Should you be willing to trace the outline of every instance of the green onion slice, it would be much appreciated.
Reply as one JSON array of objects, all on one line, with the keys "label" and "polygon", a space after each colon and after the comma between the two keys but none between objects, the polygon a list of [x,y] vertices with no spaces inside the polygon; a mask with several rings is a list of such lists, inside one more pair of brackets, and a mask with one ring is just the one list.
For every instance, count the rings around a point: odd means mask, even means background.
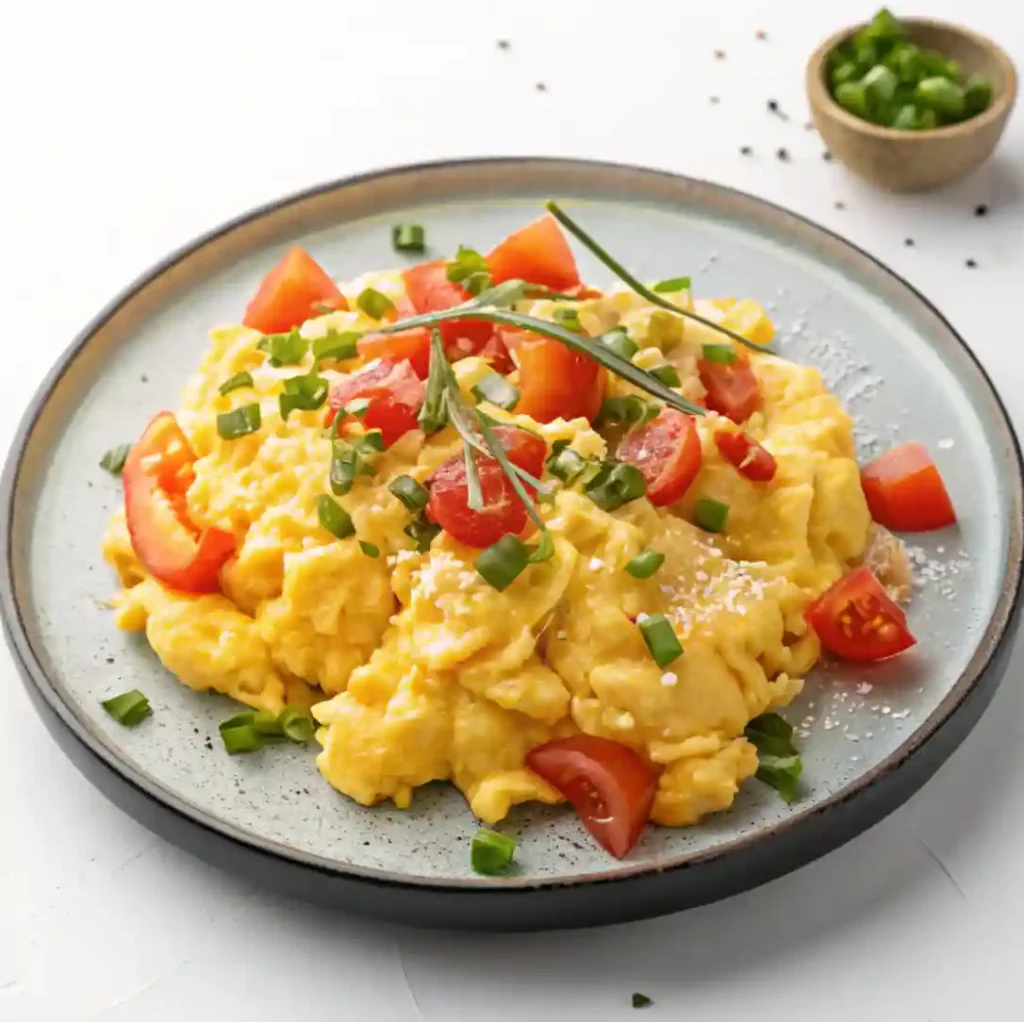
[{"label": "green onion slice", "polygon": [[728,517],[729,509],[729,504],[711,498],[701,497],[696,502],[694,506],[694,524],[705,531],[713,533],[719,533],[725,530]]},{"label": "green onion slice", "polygon": [[702,355],[705,360],[712,363],[727,365],[736,361],[738,356],[733,347],[727,344],[706,344],[702,346]]},{"label": "green onion slice", "polygon": [[[267,710],[260,710],[251,715],[251,724],[260,735],[266,737],[275,737],[283,734],[279,715]],[[221,730],[225,730],[225,725],[221,724]]]},{"label": "green onion slice", "polygon": [[131,690],[102,701],[102,705],[106,712],[116,721],[125,727],[134,727],[151,714],[152,710],[147,697],[138,690]]},{"label": "green onion slice", "polygon": [[445,397],[450,378],[450,367],[445,357],[439,331],[434,329],[432,333],[432,342],[429,363],[429,368],[424,400],[418,415],[418,422],[422,429],[429,435],[437,432],[445,426],[448,420]]},{"label": "green onion slice", "polygon": [[353,358],[358,354],[357,343],[362,334],[352,331],[339,332],[331,331],[322,337],[317,338],[312,341],[312,352],[315,360],[345,360]]},{"label": "green onion slice", "polygon": [[421,516],[412,520],[404,527],[403,532],[413,540],[419,553],[426,552],[430,547],[433,540],[441,531],[441,526],[428,521]]},{"label": "green onion slice", "polygon": [[240,388],[253,386],[254,381],[251,373],[247,371],[240,371],[223,382],[218,389],[221,396],[226,395],[235,390]]},{"label": "green onion slice", "polygon": [[555,550],[554,543],[550,533],[544,529],[540,534],[539,542],[535,545],[527,546],[528,554],[527,563],[540,563],[549,560],[554,556]]},{"label": "green onion slice", "polygon": [[630,338],[625,328],[617,327],[599,336],[596,340],[629,362],[639,349],[637,343]]},{"label": "green onion slice", "polygon": [[471,863],[474,871],[484,875],[499,875],[505,872],[511,863],[517,842],[512,838],[486,828],[481,828],[473,838],[471,846]]},{"label": "green onion slice", "polygon": [[115,475],[120,475],[126,460],[131,450],[132,444],[122,444],[108,450],[102,457],[99,463],[101,467]]},{"label": "green onion slice", "polygon": [[421,254],[425,251],[426,245],[425,229],[420,225],[414,223],[410,224],[398,224],[392,227],[392,246],[396,252]]},{"label": "green onion slice", "polygon": [[255,721],[255,711],[247,710],[235,714],[221,722],[218,726],[220,731],[247,725],[254,725]]},{"label": "green onion slice", "polygon": [[802,772],[802,759],[798,756],[779,757],[768,755],[760,755],[758,768],[756,774],[757,779],[775,789],[786,803],[791,803],[800,795],[798,782]]},{"label": "green onion slice", "polygon": [[757,749],[759,753],[782,758],[786,758],[798,755],[798,751],[792,740],[793,726],[777,713],[767,712],[753,719],[746,726],[744,735]]},{"label": "green onion slice", "polygon": [[497,372],[491,372],[481,378],[477,384],[472,387],[472,394],[480,401],[486,401],[496,406],[509,411],[514,409],[520,398],[520,391]]},{"label": "green onion slice", "polygon": [[673,293],[691,289],[692,285],[691,277],[686,276],[681,277],[671,278],[656,283],[652,286],[652,290],[657,293]]},{"label": "green onion slice", "polygon": [[257,345],[258,349],[268,353],[271,366],[278,367],[300,363],[309,349],[309,342],[300,334],[298,329],[293,329],[286,333],[272,334],[264,336]]},{"label": "green onion slice", "polygon": [[425,508],[429,500],[429,490],[409,475],[401,475],[394,478],[388,486],[388,490],[405,505],[408,510],[415,513]]},{"label": "green onion slice", "polygon": [[322,527],[339,539],[344,539],[354,535],[355,529],[351,518],[347,511],[343,508],[330,496],[326,494],[319,494],[316,501],[319,520]]},{"label": "green onion slice", "polygon": [[474,511],[481,511],[485,508],[479,474],[474,455],[474,447],[472,443],[464,439],[463,443],[464,451],[464,460],[466,471],[467,499],[467,507]]},{"label": "green onion slice", "polygon": [[559,479],[567,485],[571,485],[583,472],[587,464],[584,458],[574,451],[567,447],[563,447],[547,459],[546,466],[549,473]]},{"label": "green onion slice", "polygon": [[663,614],[657,613],[643,616],[638,619],[638,626],[656,664],[662,668],[668,666],[682,655],[683,651],[680,643],[668,619]]},{"label": "green onion slice", "polygon": [[630,426],[642,425],[656,418],[660,412],[660,406],[652,402],[646,401],[635,394],[608,398],[603,401],[598,414],[596,426],[606,423],[620,423]]},{"label": "green onion slice", "polygon": [[648,370],[650,375],[660,382],[669,387],[679,387],[681,384],[681,379],[675,366],[666,363]]},{"label": "green onion slice", "polygon": [[477,572],[498,591],[504,591],[525,569],[529,560],[530,553],[525,544],[514,535],[506,534],[493,544],[482,551],[478,556],[475,563]]},{"label": "green onion slice", "polygon": [[638,579],[648,579],[661,567],[665,560],[665,554],[652,550],[645,550],[633,557],[626,565],[626,572]]},{"label": "green onion slice", "polygon": [[315,727],[313,719],[306,713],[291,707],[285,707],[279,718],[281,730],[288,739],[298,744],[305,744],[314,737]]},{"label": "green onion slice", "polygon": [[221,729],[220,734],[226,750],[231,755],[248,753],[257,751],[263,747],[263,738],[252,723]]},{"label": "green onion slice", "polygon": [[554,310],[553,317],[554,321],[571,330],[577,332],[582,329],[577,309],[570,307],[561,307]]},{"label": "green onion slice", "polygon": [[359,541],[359,546],[362,552],[367,556],[373,558],[378,558],[380,555],[380,548],[375,544],[365,541]]},{"label": "green onion slice", "polygon": [[259,403],[252,403],[229,412],[218,414],[216,422],[218,435],[223,439],[228,440],[238,439],[243,436],[257,432],[261,426],[261,412]]},{"label": "green onion slice", "polygon": [[[490,279],[485,258],[472,248],[460,245],[455,257],[449,261],[446,270],[447,277],[450,281],[461,284],[474,294],[480,294],[484,288],[489,286]],[[469,287],[470,283],[479,289],[474,291]],[[483,284],[486,277],[487,284]]]},{"label": "green onion slice", "polygon": [[356,297],[356,304],[359,310],[372,319],[379,320],[389,313],[395,310],[395,305],[389,297],[373,288],[367,287]]},{"label": "green onion slice", "polygon": [[329,388],[327,379],[312,372],[283,380],[284,391],[279,396],[279,406],[282,419],[287,420],[290,413],[295,410],[310,411],[319,409],[327,399]]},{"label": "green onion slice", "polygon": [[596,477],[585,486],[585,493],[600,509],[610,512],[646,494],[646,485],[642,473],[632,465],[621,463],[612,465],[606,464]]}]

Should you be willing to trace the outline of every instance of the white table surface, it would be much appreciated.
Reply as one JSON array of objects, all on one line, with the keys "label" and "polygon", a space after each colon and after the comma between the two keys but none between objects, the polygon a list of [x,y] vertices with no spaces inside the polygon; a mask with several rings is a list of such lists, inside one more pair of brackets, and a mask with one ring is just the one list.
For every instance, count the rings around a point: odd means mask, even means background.
[{"label": "white table surface", "polygon": [[[0,378],[0,440],[5,448],[36,382],[83,323],[115,292],[170,249],[250,206],[317,182],[388,164],[449,156],[525,154],[586,156],[649,164],[734,185],[786,205],[846,235],[894,267],[940,305],[996,378],[1020,430],[1024,422],[1024,115],[1017,116],[995,161],[961,186],[926,197],[896,198],[869,190],[821,158],[821,143],[804,125],[803,62],[820,38],[839,25],[873,13],[870,0],[721,0],[717,2],[522,0],[514,4],[354,0],[227,3],[185,0],[172,4],[40,2],[6,4],[0,22],[0,264],[4,365]],[[944,1022],[1024,1019],[1020,973],[1024,936],[1024,706],[1019,655],[979,727],[925,789],[884,823],[813,866],[730,901],[647,923],[572,934],[492,937],[425,934],[374,924],[275,897],[192,859],[148,833],[106,802],[66,761],[34,715],[5,650],[0,655],[0,1020],[310,1019],[455,1022],[485,1017],[606,1020],[631,1018],[630,993],[642,990],[656,1001],[643,1019]],[[963,19],[1003,42],[1024,67],[1024,10],[1009,0],[932,0],[926,13]],[[785,123],[765,110],[770,96],[793,116]],[[781,145],[793,155],[785,165],[773,155]]]}]

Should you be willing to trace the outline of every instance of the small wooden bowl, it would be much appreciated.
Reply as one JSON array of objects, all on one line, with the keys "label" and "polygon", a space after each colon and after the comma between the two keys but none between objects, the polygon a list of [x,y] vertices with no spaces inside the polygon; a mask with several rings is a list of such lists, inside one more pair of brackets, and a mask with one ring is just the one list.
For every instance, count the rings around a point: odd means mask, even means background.
[{"label": "small wooden bowl", "polygon": [[956,181],[979,167],[994,152],[1016,100],[1017,77],[1013,62],[997,44],[964,28],[930,19],[900,18],[910,40],[923,48],[934,49],[959,62],[967,74],[978,72],[986,74],[994,85],[992,103],[982,114],[958,124],[925,131],[900,131],[871,124],[853,115],[838,105],[830,95],[827,78],[827,56],[852,36],[861,26],[845,28],[827,39],[810,58],[806,71],[806,86],[814,123],[830,151],[854,173],[874,184],[895,192],[915,192],[933,189]]}]

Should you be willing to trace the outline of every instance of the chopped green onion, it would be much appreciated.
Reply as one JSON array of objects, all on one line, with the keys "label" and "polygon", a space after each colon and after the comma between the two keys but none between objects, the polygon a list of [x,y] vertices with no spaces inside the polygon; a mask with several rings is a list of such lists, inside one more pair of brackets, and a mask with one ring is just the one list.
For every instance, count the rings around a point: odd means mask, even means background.
[{"label": "chopped green onion", "polygon": [[255,721],[255,711],[247,710],[235,714],[221,722],[218,726],[220,731],[242,726],[250,725],[254,725]]},{"label": "chopped green onion", "polygon": [[281,730],[288,739],[298,744],[304,744],[313,738],[315,731],[315,725],[313,719],[306,713],[291,707],[285,707],[279,718]]},{"label": "chopped green onion", "polygon": [[[282,730],[279,715],[267,710],[260,710],[253,713],[251,721],[252,725],[259,734],[265,737],[275,737],[282,734]],[[220,729],[224,729],[223,723]]]},{"label": "chopped green onion", "polygon": [[293,410],[310,411],[319,409],[327,399],[329,388],[327,379],[312,372],[283,380],[284,391],[279,396],[279,408],[282,419],[287,420]]},{"label": "chopped green onion", "polygon": [[298,328],[285,333],[265,335],[257,345],[258,349],[268,353],[271,366],[278,367],[300,363],[307,353],[310,343],[300,334]]},{"label": "chopped green onion", "polygon": [[331,331],[322,337],[316,338],[312,341],[312,353],[315,360],[336,360],[341,361],[353,358],[358,354],[357,343],[362,334],[352,331],[339,332]]},{"label": "chopped green onion", "polygon": [[729,511],[729,504],[711,498],[701,497],[696,502],[694,506],[694,524],[705,531],[712,533],[721,533],[725,528]]},{"label": "chopped green onion", "polygon": [[378,558],[380,555],[380,548],[375,544],[365,541],[359,541],[359,546],[362,552],[367,556],[371,558]]},{"label": "chopped green onion", "polygon": [[137,725],[152,713],[148,698],[138,690],[131,690],[102,701],[102,705],[106,712],[116,721],[126,727],[133,727]]},{"label": "chopped green onion", "polygon": [[[362,455],[370,452],[375,453],[384,452],[385,446],[382,429],[374,428],[361,435],[355,442],[355,448],[358,454]],[[372,471],[363,473],[365,474],[372,475]]]},{"label": "chopped green onion", "polygon": [[658,293],[672,293],[690,289],[692,285],[691,278],[687,276],[667,279],[654,284],[652,290]]},{"label": "chopped green onion", "polygon": [[523,542],[513,535],[506,534],[493,544],[482,551],[478,556],[475,563],[476,570],[486,581],[499,591],[504,591],[522,572],[526,568],[529,558],[529,552]]},{"label": "chopped green onion", "polygon": [[428,376],[423,403],[418,414],[418,423],[427,435],[437,432],[445,426],[448,419],[445,396],[450,376],[450,367],[444,355],[439,331],[434,329],[430,355]]},{"label": "chopped green onion", "polygon": [[725,344],[706,344],[702,346],[702,356],[706,361],[717,364],[727,365],[731,364],[737,360],[738,356],[735,350],[731,345]]},{"label": "chopped green onion", "polygon": [[547,459],[546,466],[549,473],[569,485],[582,474],[586,466],[586,461],[577,453],[565,446]]},{"label": "chopped green onion", "polygon": [[666,667],[680,657],[683,652],[681,645],[668,619],[663,614],[657,613],[644,616],[638,619],[638,626],[656,664],[660,667]]},{"label": "chopped green onion", "polygon": [[404,504],[406,508],[415,513],[425,508],[429,500],[429,490],[409,475],[399,475],[388,486],[388,490]]},{"label": "chopped green onion", "polygon": [[648,370],[649,374],[657,380],[667,386],[672,387],[679,387],[681,384],[681,379],[675,366],[666,363]]},{"label": "chopped green onion", "polygon": [[798,755],[798,751],[792,741],[793,726],[777,713],[767,712],[753,719],[747,724],[744,732],[745,736],[762,754],[784,758]]},{"label": "chopped green onion", "polygon": [[541,563],[553,558],[555,551],[554,543],[550,533],[546,529],[540,532],[540,539],[537,545],[526,547],[529,552],[527,559],[529,563]]},{"label": "chopped green onion", "polygon": [[486,828],[480,828],[472,840],[471,849],[471,864],[475,872],[485,875],[498,875],[505,872],[511,863],[517,842],[512,838]]},{"label": "chopped green onion", "polygon": [[916,130],[919,122],[919,112],[917,107],[913,104],[905,104],[899,108],[891,126],[894,130],[909,131]]},{"label": "chopped green onion", "polygon": [[588,460],[583,470],[580,475],[580,480],[585,488],[599,479],[606,477],[610,470],[604,463],[596,460]]},{"label": "chopped green onion", "polygon": [[225,748],[230,755],[249,753],[260,750],[263,745],[263,738],[252,723],[248,723],[228,728],[221,728],[220,733]]},{"label": "chopped green onion", "polygon": [[218,414],[216,421],[218,434],[222,439],[229,440],[237,439],[243,436],[257,432],[261,427],[261,412],[259,403],[252,403],[229,412]]},{"label": "chopped green onion", "polygon": [[646,487],[643,475],[636,467],[622,462],[611,466],[606,466],[607,472],[602,472],[585,487],[585,493],[599,508],[609,512],[645,495]]},{"label": "chopped green onion", "polygon": [[455,257],[447,264],[446,273],[448,280],[466,286],[466,282],[473,277],[479,278],[488,274],[487,264],[485,258],[472,248],[460,245]]},{"label": "chopped green onion", "polygon": [[372,319],[379,320],[389,313],[395,310],[395,306],[392,300],[384,294],[368,286],[356,297],[356,304],[359,310]]},{"label": "chopped green onion", "polygon": [[491,372],[481,378],[472,388],[472,394],[480,401],[486,401],[496,406],[509,411],[513,410],[520,399],[520,391],[499,374],[495,372]]},{"label": "chopped green onion", "polygon": [[638,579],[647,579],[657,572],[665,560],[665,554],[652,550],[645,550],[633,557],[627,564],[625,570],[632,576]]},{"label": "chopped green onion", "polygon": [[871,68],[861,80],[861,85],[867,96],[869,104],[876,110],[881,110],[892,101],[899,83],[898,77],[894,71],[884,65],[880,64]]},{"label": "chopped green onion", "polygon": [[836,102],[850,113],[863,119],[868,119],[869,111],[866,92],[859,82],[850,81],[840,84],[836,89],[834,95]]},{"label": "chopped green onion", "polygon": [[343,496],[351,491],[357,472],[356,458],[354,450],[342,443],[335,443],[329,470],[329,484],[332,491],[336,496]]},{"label": "chopped green onion", "polygon": [[639,349],[638,344],[630,338],[625,328],[617,327],[599,336],[596,340],[625,360],[630,361]]},{"label": "chopped green onion", "polygon": [[831,83],[834,89],[848,82],[853,82],[860,78],[860,69],[855,61],[850,60],[844,63],[834,69],[831,73]]},{"label": "chopped green onion", "polygon": [[426,243],[424,228],[418,224],[399,224],[392,227],[392,245],[396,252],[421,254],[425,251]]},{"label": "chopped green onion", "polygon": [[404,527],[403,532],[413,540],[419,553],[426,552],[430,547],[433,540],[441,531],[441,527],[428,521],[421,516],[412,520]]},{"label": "chopped green onion", "polygon": [[474,456],[474,445],[464,437],[463,441],[464,455],[464,461],[466,472],[467,500],[467,507],[474,511],[482,511],[484,507],[484,502],[479,474]]},{"label": "chopped green onion", "polygon": [[638,992],[633,992],[631,1000],[631,1004],[634,1009],[641,1009],[650,1007],[654,1004],[653,1000],[645,994]]},{"label": "chopped green onion", "polygon": [[370,407],[371,399],[367,398],[355,398],[344,406],[344,415],[360,418],[364,416]]},{"label": "chopped green onion", "polygon": [[596,425],[612,422],[620,423],[630,426],[642,425],[656,418],[661,410],[659,405],[644,400],[635,394],[608,398],[603,401],[598,414]]},{"label": "chopped green onion", "polygon": [[933,110],[938,114],[952,120],[961,120],[965,112],[965,94],[963,89],[953,81],[944,77],[935,76],[923,79],[917,85],[914,91],[914,100],[919,104]]},{"label": "chopped green onion", "polygon": [[247,371],[242,371],[233,375],[220,385],[218,389],[221,396],[226,395],[235,390],[240,388],[253,386],[254,381],[251,373]]},{"label": "chopped green onion", "polygon": [[798,781],[802,773],[802,759],[798,756],[780,757],[760,754],[756,774],[757,779],[775,789],[786,803],[791,803],[797,799],[799,792]]},{"label": "chopped green onion", "polygon": [[970,117],[982,112],[989,106],[992,96],[992,84],[987,76],[980,73],[974,73],[967,79],[964,89],[964,101],[965,115]]},{"label": "chopped green onion", "polygon": [[319,494],[316,502],[319,521],[322,527],[339,539],[344,539],[353,535],[355,531],[354,525],[348,512],[343,508],[330,496],[326,494]]},{"label": "chopped green onion", "polygon": [[122,444],[108,450],[102,457],[99,464],[103,468],[115,475],[120,475],[122,471],[124,464],[132,448],[132,444]]},{"label": "chopped green onion", "polygon": [[554,310],[553,317],[554,321],[569,329],[577,332],[582,329],[578,312],[575,308],[567,307],[562,307]]}]

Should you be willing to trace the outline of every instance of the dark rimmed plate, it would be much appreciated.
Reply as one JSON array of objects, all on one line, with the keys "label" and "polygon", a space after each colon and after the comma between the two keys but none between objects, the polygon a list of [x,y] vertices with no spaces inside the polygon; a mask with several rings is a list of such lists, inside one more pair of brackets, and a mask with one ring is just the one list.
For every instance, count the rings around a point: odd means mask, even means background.
[{"label": "dark rimmed plate", "polygon": [[[758,884],[820,856],[884,817],[923,783],[971,729],[1003,675],[1017,613],[1022,551],[1022,479],[1019,448],[998,397],[964,342],[924,298],[870,257],[807,221],[742,193],[656,171],[582,161],[510,159],[433,164],[368,174],[290,197],[226,225],[171,256],[118,297],[72,344],[33,399],[6,463],[2,497],[5,576],[0,602],[7,639],[35,704],[60,745],[93,782],[130,814],[185,849],[279,890],[375,916],[418,924],[493,929],[570,927],[649,916],[710,901]],[[277,748],[233,760],[204,744],[226,712],[226,700],[192,693],[172,679],[138,638],[117,633],[105,602],[116,586],[99,554],[99,540],[120,488],[96,466],[103,449],[137,435],[154,410],[172,406],[204,347],[209,326],[236,320],[260,276],[285,244],[302,243],[340,279],[395,264],[387,228],[397,220],[422,221],[439,254],[467,241],[482,249],[531,217],[549,194],[568,199],[589,228],[644,278],[693,273],[699,295],[731,294],[761,300],[779,324],[781,353],[818,366],[855,417],[862,456],[909,438],[931,447],[962,516],[958,528],[913,539],[919,583],[909,618],[921,644],[913,655],[873,669],[818,669],[789,716],[803,727],[807,794],[790,808],[758,784],[746,786],[733,810],[686,830],[649,829],[640,846],[620,864],[593,847],[570,811],[554,808],[518,809],[507,824],[519,836],[518,873],[505,879],[478,877],[468,867],[468,840],[477,827],[457,792],[439,785],[421,794],[410,812],[360,808],[326,787],[314,769],[310,750]],[[120,729],[100,710],[100,698],[133,686],[147,691],[157,712],[138,730]],[[600,284],[607,275],[582,258],[584,276]]]}]

